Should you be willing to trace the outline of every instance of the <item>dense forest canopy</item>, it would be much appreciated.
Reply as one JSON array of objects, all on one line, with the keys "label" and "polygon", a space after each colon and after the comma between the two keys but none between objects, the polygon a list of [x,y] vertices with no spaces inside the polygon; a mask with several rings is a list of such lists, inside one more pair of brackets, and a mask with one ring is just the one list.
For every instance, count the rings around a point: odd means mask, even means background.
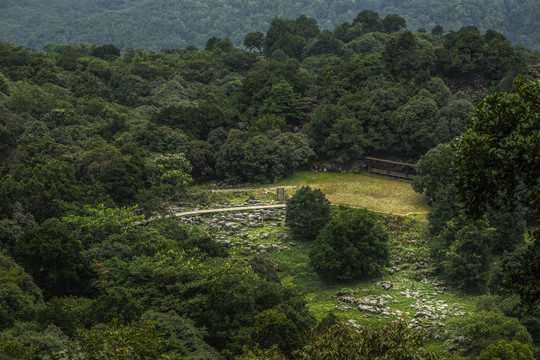
[{"label": "dense forest canopy", "polygon": [[415,0],[403,1],[399,0],[381,1],[367,0],[313,1],[288,1],[236,0],[222,1],[214,0],[202,1],[186,0],[182,1],[152,0],[68,1],[64,0],[28,1],[4,0],[0,6],[0,30],[3,40],[30,47],[41,49],[45,44],[72,43],[111,43],[122,49],[130,47],[158,51],[163,48],[182,48],[189,46],[203,47],[207,39],[213,36],[230,39],[238,46],[247,32],[265,31],[274,17],[295,18],[302,13],[317,19],[322,29],[332,29],[335,24],[352,21],[361,10],[368,9],[378,12],[383,16],[397,13],[405,19],[410,30],[425,29],[429,31],[438,24],[448,31],[457,30],[463,26],[476,25],[482,32],[491,29],[504,33],[513,44],[521,43],[527,47],[539,50],[540,36],[540,8],[535,0],[471,1],[449,0]]},{"label": "dense forest canopy", "polygon": [[[538,293],[533,271],[516,259],[537,258],[538,246],[525,246],[525,220],[538,213],[538,156],[527,156],[538,152],[538,72],[530,65],[540,63],[540,53],[512,43],[502,33],[467,26],[450,33],[436,27],[431,31],[408,32],[405,17],[364,10],[328,30],[309,15],[271,19],[262,31],[247,32],[238,37],[249,51],[235,46],[229,38],[212,36],[205,39],[203,48],[167,46],[158,52],[129,48],[123,52],[114,44],[47,45],[39,52],[8,42],[0,42],[0,359],[38,359],[111,358],[119,354],[133,359],[206,359],[323,358],[340,341],[342,358],[386,357],[390,353],[405,359],[435,359],[449,348],[448,343],[423,346],[429,334],[400,320],[362,327],[361,333],[332,315],[315,317],[301,288],[281,279],[278,266],[269,258],[239,251],[218,232],[167,216],[174,208],[208,206],[228,195],[208,191],[205,186],[272,183],[314,166],[329,166],[340,171],[359,168],[365,155],[378,155],[410,163],[420,159],[413,189],[429,196],[432,206],[426,232],[418,221],[331,206],[322,192],[303,187],[288,202],[287,216],[266,213],[284,241],[292,236],[309,260],[299,265],[313,269],[312,286],[384,276],[392,262],[401,259],[418,286],[435,273],[460,292],[488,294],[478,305],[478,312],[453,326],[474,341],[474,346],[462,346],[458,355],[476,359],[493,358],[501,353],[530,360],[539,343],[538,304],[534,295],[528,311],[522,310],[523,292]],[[451,166],[456,157],[473,163],[485,158],[485,149],[456,154],[448,142],[467,144],[468,137],[503,135],[496,126],[491,134],[476,133],[493,112],[500,115],[502,129],[510,115],[497,111],[505,100],[516,117],[520,132],[504,138],[505,153],[525,144],[526,166],[512,159],[508,165],[511,182],[482,195],[492,200],[480,219],[469,219],[453,183],[455,179],[475,180],[474,175],[457,175]],[[243,244],[277,235],[263,234],[256,214],[245,214],[251,231],[233,241]],[[508,188],[534,199],[511,207],[498,190]],[[508,296],[504,263],[513,262],[520,265],[511,270],[520,295]],[[94,4],[90,10],[98,14],[105,6],[131,12],[128,2]],[[495,95],[480,103],[486,94],[504,91],[515,95]],[[222,220],[212,226],[240,227]]]}]

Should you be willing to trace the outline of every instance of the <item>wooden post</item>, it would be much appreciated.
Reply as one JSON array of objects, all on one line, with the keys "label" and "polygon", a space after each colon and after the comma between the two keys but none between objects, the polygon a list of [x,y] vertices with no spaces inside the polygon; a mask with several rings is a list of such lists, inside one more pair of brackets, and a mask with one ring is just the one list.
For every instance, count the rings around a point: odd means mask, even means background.
[{"label": "wooden post", "polygon": [[278,187],[277,190],[277,201],[284,201],[285,197],[284,196],[284,188],[282,187]]}]

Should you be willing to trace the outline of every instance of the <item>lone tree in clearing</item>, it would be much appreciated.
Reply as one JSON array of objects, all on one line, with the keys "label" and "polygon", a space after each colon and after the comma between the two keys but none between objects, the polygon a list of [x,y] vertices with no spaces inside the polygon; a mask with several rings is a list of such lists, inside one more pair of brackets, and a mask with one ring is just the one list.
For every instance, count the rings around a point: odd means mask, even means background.
[{"label": "lone tree in clearing", "polygon": [[309,255],[310,262],[319,276],[331,281],[347,281],[375,274],[378,270],[388,262],[389,253],[388,242],[388,234],[374,214],[364,210],[350,209],[340,212],[332,218],[320,232],[313,245]]},{"label": "lone tree in clearing", "polygon": [[286,211],[286,224],[290,229],[294,236],[302,240],[313,240],[317,236],[319,232],[331,218],[330,211],[330,204],[325,195],[320,189],[312,190],[309,186],[300,188],[287,202]]}]

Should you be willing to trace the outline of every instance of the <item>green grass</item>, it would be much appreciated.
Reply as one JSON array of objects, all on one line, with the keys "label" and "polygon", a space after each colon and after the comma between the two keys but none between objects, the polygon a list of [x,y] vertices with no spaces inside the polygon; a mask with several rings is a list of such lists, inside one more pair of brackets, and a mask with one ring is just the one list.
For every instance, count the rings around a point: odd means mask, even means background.
[{"label": "green grass", "polygon": [[[346,174],[301,172],[286,180],[254,189],[250,188],[226,191],[218,195],[222,201],[241,203],[248,199],[254,197],[264,201],[276,200],[276,187],[289,186],[294,188],[286,188],[286,197],[292,196],[296,190],[304,186],[321,189],[333,205],[342,205],[359,208],[364,208],[381,214],[381,219],[390,233],[390,263],[394,263],[397,258],[401,258],[401,265],[409,263],[409,268],[390,274],[386,267],[378,277],[345,283],[333,284],[323,281],[309,265],[309,251],[312,243],[297,241],[295,246],[285,243],[290,249],[279,252],[270,252],[269,256],[280,266],[280,274],[283,285],[298,286],[304,290],[307,304],[318,320],[322,320],[330,311],[345,321],[352,319],[361,324],[377,324],[389,321],[401,316],[410,321],[414,321],[414,315],[418,311],[410,307],[421,303],[436,306],[444,303],[458,311],[467,312],[474,312],[476,297],[448,289],[442,294],[438,294],[431,283],[438,279],[434,277],[424,278],[413,270],[414,263],[429,258],[429,247],[427,242],[426,231],[428,206],[426,197],[414,192],[410,182],[370,176],[365,174]],[[335,297],[337,293],[345,290],[354,290],[356,298],[384,296],[392,296],[385,305],[392,310],[392,314],[387,317],[360,311],[353,305],[348,309],[335,309],[337,303]],[[247,234],[255,235],[259,232],[288,231],[282,227],[267,226],[262,228],[246,229]],[[430,341],[428,345],[442,351],[448,347],[443,341],[446,336],[442,339]],[[390,281],[398,286],[399,290],[386,290],[376,284],[380,281]],[[417,299],[401,295],[407,289],[421,292],[421,298]],[[269,240],[257,239],[261,243],[271,243],[276,241],[275,236],[270,236]],[[245,257],[238,249],[233,251],[234,256]],[[446,327],[439,327],[437,332],[442,335]]]},{"label": "green grass", "polygon": [[[381,218],[389,232],[391,252],[390,263],[394,263],[397,258],[401,258],[401,266],[408,263],[409,267],[393,274],[389,274],[386,267],[378,277],[337,284],[327,283],[317,276],[309,264],[309,253],[311,242],[297,242],[297,246],[292,247],[287,251],[270,254],[271,258],[280,266],[283,285],[297,286],[303,289],[308,306],[317,319],[321,321],[330,311],[344,321],[355,320],[357,324],[381,324],[402,317],[409,322],[414,322],[417,310],[410,306],[427,305],[437,308],[437,315],[443,315],[443,310],[448,308],[455,312],[471,313],[475,309],[476,297],[448,288],[441,294],[437,292],[432,283],[439,279],[430,276],[426,277],[416,275],[413,267],[416,262],[427,259],[429,254],[426,233],[425,219],[382,215]],[[335,298],[338,292],[345,290],[355,290],[354,298],[374,298],[382,295],[393,297],[384,305],[392,311],[390,317],[359,311],[354,304],[350,309],[335,309],[338,304]],[[443,341],[450,336],[444,333],[452,326],[434,328],[441,339],[432,338],[427,345],[430,349],[440,353],[450,346]],[[376,284],[381,281],[390,281],[399,288],[386,290]],[[418,292],[422,295],[418,298],[402,295],[408,291]],[[437,319],[445,324],[451,317],[447,316],[446,320]],[[431,269],[433,265],[428,265],[427,270]]]},{"label": "green grass", "polygon": [[[331,203],[337,205],[343,205],[360,208],[365,208],[375,212],[399,215],[413,215],[424,216],[428,211],[428,200],[426,196],[415,193],[410,182],[371,176],[366,174],[346,174],[315,172],[300,172],[288,179],[272,185],[275,186],[308,186],[319,189],[324,192]],[[295,191],[289,189],[285,194],[291,196]]]}]

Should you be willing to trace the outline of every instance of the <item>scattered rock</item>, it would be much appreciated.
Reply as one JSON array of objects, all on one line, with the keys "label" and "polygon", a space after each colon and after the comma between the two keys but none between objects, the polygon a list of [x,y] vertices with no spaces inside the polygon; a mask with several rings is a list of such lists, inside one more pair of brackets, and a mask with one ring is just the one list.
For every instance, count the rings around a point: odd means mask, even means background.
[{"label": "scattered rock", "polygon": [[387,281],[381,281],[376,284],[377,287],[382,287],[386,290],[389,290],[394,288],[395,286],[395,284],[391,282]]}]

